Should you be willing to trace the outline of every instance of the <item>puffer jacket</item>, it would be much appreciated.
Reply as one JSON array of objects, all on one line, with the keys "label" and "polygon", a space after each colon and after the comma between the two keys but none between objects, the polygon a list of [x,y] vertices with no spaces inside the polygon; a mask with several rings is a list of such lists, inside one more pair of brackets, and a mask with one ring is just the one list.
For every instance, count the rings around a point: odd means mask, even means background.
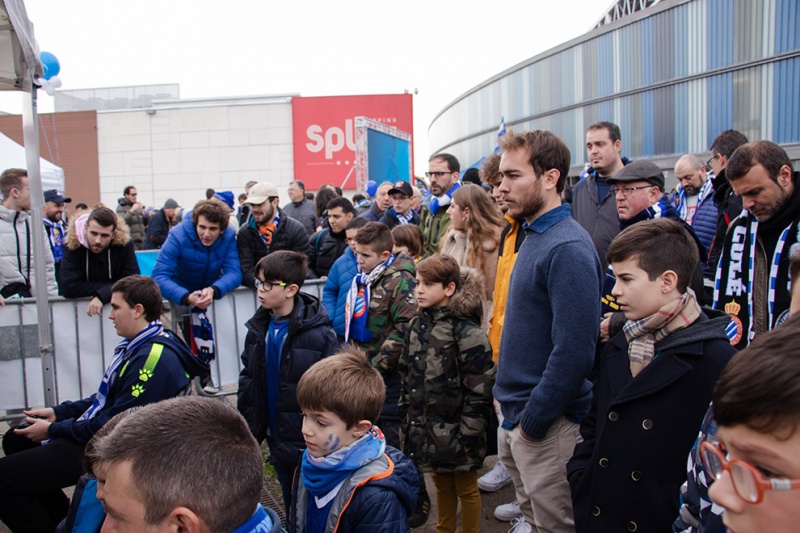
[{"label": "puffer jacket", "polygon": [[[29,211],[13,211],[0,204],[0,289],[12,283],[20,283],[25,284],[29,281],[31,294],[35,296],[35,273],[31,230],[32,224]],[[47,278],[47,291],[49,296],[56,296],[58,289],[56,282],[53,256],[49,246],[45,246],[45,267]]]},{"label": "puffer jacket", "polygon": [[68,227],[60,273],[60,293],[67,298],[75,298],[95,296],[105,305],[110,302],[112,293],[111,289],[115,282],[130,275],[140,274],[133,243],[130,238],[129,229],[122,217],[117,215],[117,229],[108,248],[99,254],[94,253],[80,243],[75,227],[74,221]]},{"label": "puffer jacket", "polygon": [[422,309],[409,323],[399,369],[403,388],[400,404],[404,417],[401,427],[401,440],[404,452],[424,471],[445,472],[478,470],[482,465],[487,450],[486,431],[492,406],[492,396],[496,367],[492,359],[492,349],[486,333],[480,328],[482,281],[480,273],[476,269],[464,268],[462,272],[462,285],[451,299],[448,306]]},{"label": "puffer jacket", "polygon": [[323,288],[323,303],[330,319],[337,336],[343,338],[345,334],[345,308],[348,294],[353,279],[357,273],[358,267],[355,255],[348,246],[343,255],[336,260],[329,273]]},{"label": "puffer jacket", "polygon": [[116,213],[123,218],[130,229],[130,234],[131,240],[135,243],[144,243],[146,236],[146,224],[147,218],[142,208],[132,209],[133,203],[123,196],[118,199],[118,205],[116,209]]},{"label": "puffer jacket", "polygon": [[236,232],[230,225],[211,246],[203,246],[191,218],[187,218],[170,232],[158,255],[152,276],[159,286],[164,297],[172,302],[185,305],[190,292],[213,286],[216,300],[241,285],[241,272],[236,245]]},{"label": "puffer jacket", "polygon": [[[408,516],[412,514],[415,508],[420,480],[415,465],[397,449],[387,445],[384,456],[356,470],[343,484],[333,501],[324,531],[326,533],[353,533],[358,532],[409,533]],[[289,526],[289,533],[306,533],[306,517],[309,494],[303,484],[299,471],[294,478],[292,509]]]},{"label": "puffer jacket", "polygon": [[308,254],[308,235],[304,227],[301,223],[285,214],[284,210],[279,209],[280,223],[272,238],[269,248],[264,244],[260,236],[254,219],[251,216],[246,225],[240,227],[237,238],[237,245],[242,277],[242,284],[251,288],[255,288],[255,266],[259,260],[272,251],[287,250]]},{"label": "puffer jacket", "polygon": [[294,308],[290,316],[287,336],[284,342],[280,362],[280,391],[276,408],[276,430],[272,436],[267,435],[268,422],[266,380],[266,338],[271,312],[261,307],[246,324],[247,333],[241,358],[242,362],[237,398],[237,405],[256,439],[261,443],[266,437],[270,451],[270,462],[287,465],[296,465],[305,446],[301,430],[303,417],[296,395],[297,384],[305,371],[315,363],[335,353],[339,346],[338,340],[329,325],[328,317],[318,298],[299,292],[294,299]]},{"label": "puffer jacket", "polygon": [[344,230],[337,234],[328,229],[323,229],[309,237],[309,250],[308,254],[310,275],[316,278],[320,278],[328,275],[334,263],[344,252],[348,246],[345,241],[346,233]]}]

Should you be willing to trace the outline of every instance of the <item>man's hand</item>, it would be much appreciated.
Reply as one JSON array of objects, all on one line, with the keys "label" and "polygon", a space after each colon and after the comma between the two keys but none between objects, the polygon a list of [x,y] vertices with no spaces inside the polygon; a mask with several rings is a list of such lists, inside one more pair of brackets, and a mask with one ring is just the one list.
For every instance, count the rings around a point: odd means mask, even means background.
[{"label": "man's hand", "polygon": [[103,314],[102,313],[103,304],[98,297],[94,297],[89,303],[87,309],[87,316],[99,315]]},{"label": "man's hand", "polygon": [[55,413],[53,408],[48,407],[46,408],[34,409],[25,411],[24,409],[22,413],[28,416],[37,417],[41,419],[45,420],[49,422],[55,422],[56,418]]},{"label": "man's hand", "polygon": [[611,312],[604,313],[604,318],[601,322],[600,327],[600,339],[601,343],[607,343],[610,339],[609,328],[610,322],[610,318],[612,314]]},{"label": "man's hand", "polygon": [[541,442],[542,439],[538,439],[530,436],[525,433],[521,426],[519,427],[520,433],[520,435],[523,439],[524,440],[528,442],[535,443]]},{"label": "man's hand", "polygon": [[14,429],[15,434],[24,436],[35,442],[40,442],[48,438],[49,438],[48,430],[51,423],[50,421],[30,417],[26,417],[27,422],[31,424],[29,427],[22,429]]}]

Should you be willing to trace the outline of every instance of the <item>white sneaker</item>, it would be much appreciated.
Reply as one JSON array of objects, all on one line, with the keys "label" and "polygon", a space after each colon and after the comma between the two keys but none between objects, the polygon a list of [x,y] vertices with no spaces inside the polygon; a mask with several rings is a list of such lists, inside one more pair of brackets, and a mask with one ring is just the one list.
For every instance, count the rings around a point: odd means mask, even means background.
[{"label": "white sneaker", "polygon": [[477,482],[479,489],[489,492],[493,492],[498,490],[512,482],[511,476],[502,461],[498,460],[493,469],[488,472],[479,478]]},{"label": "white sneaker", "polygon": [[520,517],[512,521],[512,526],[508,533],[531,533],[532,531],[531,525],[527,523],[524,517]]},{"label": "white sneaker", "polygon": [[497,506],[494,511],[494,516],[499,520],[509,522],[513,521],[514,519],[522,517],[519,503],[516,499],[512,502]]}]

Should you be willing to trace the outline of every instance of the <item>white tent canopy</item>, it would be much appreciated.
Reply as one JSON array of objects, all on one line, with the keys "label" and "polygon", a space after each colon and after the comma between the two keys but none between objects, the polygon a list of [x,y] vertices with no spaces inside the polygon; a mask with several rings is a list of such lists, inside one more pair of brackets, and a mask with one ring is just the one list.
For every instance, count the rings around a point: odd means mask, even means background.
[{"label": "white tent canopy", "polygon": [[[0,171],[9,168],[27,168],[25,148],[0,132]],[[59,167],[43,158],[40,157],[40,162],[42,190],[57,189],[64,192],[65,186],[65,182],[64,171]]]}]

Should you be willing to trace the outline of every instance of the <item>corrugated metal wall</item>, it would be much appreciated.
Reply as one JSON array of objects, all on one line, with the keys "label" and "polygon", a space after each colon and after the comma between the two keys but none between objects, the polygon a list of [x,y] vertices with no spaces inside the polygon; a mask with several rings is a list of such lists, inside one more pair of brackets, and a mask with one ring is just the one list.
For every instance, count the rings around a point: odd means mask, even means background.
[{"label": "corrugated metal wall", "polygon": [[469,164],[492,150],[500,117],[517,129],[546,128],[563,138],[570,148],[574,165],[584,162],[584,128],[598,120],[612,120],[622,128],[624,154],[634,157],[704,152],[719,132],[733,127],[753,139],[770,139],[783,144],[800,142],[800,2],[796,0],[697,0],[683,3],[666,1],[653,14],[598,35],[530,64],[472,92],[450,106],[432,123],[429,131],[433,150],[447,150]]}]

